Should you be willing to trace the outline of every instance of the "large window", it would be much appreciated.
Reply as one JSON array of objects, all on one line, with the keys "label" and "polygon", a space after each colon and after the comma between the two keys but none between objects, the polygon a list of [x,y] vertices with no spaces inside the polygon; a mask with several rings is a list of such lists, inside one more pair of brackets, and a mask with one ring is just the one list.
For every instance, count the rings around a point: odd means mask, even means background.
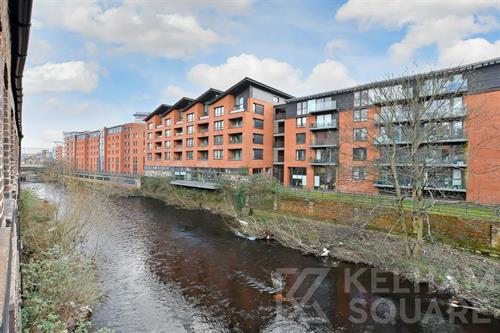
[{"label": "large window", "polygon": [[222,145],[223,143],[223,135],[218,135],[214,136],[214,145]]},{"label": "large window", "polygon": [[193,134],[194,132],[194,125],[189,125],[191,126],[187,126],[187,134]]},{"label": "large window", "polygon": [[169,129],[165,131],[165,135],[166,137],[170,137],[171,135],[171,130]]},{"label": "large window", "polygon": [[165,157],[166,160],[170,160],[171,158],[171,152],[166,152]]},{"label": "large window", "polygon": [[172,125],[171,124],[171,118],[167,118],[165,121],[165,125],[168,126]]},{"label": "large window", "polygon": [[189,160],[193,160],[193,155],[194,157],[193,151],[187,151],[186,154],[186,159]]},{"label": "large window", "polygon": [[193,147],[194,145],[194,140],[193,138],[189,138],[187,139],[186,140],[186,147]]},{"label": "large window", "polygon": [[305,101],[303,102],[297,102],[297,115],[306,115],[307,113],[307,102]]},{"label": "large window", "polygon": [[367,121],[368,119],[368,110],[366,109],[362,109],[358,110],[354,110],[353,116],[353,120],[354,122],[358,122]]},{"label": "large window", "polygon": [[259,129],[263,129],[264,127],[264,121],[259,119],[255,119],[254,117],[254,128]]},{"label": "large window", "polygon": [[215,121],[214,124],[214,130],[223,130],[224,126],[224,121],[220,120],[222,121]]},{"label": "large window", "polygon": [[354,141],[367,141],[367,132],[366,128],[358,128],[354,129]]},{"label": "large window", "polygon": [[261,134],[253,134],[253,143],[256,144],[263,144],[263,142],[264,136]]},{"label": "large window", "polygon": [[231,151],[231,160],[241,160],[242,158],[242,150],[240,149],[234,149],[229,151]]},{"label": "large window", "polygon": [[255,113],[260,115],[264,115],[264,106],[260,104],[255,103],[254,102],[253,107]]},{"label": "large window", "polygon": [[299,161],[304,161],[306,157],[306,151],[303,149],[298,149],[300,150],[296,150],[296,160]]},{"label": "large window", "polygon": [[367,158],[367,148],[353,148],[353,160],[366,160]]},{"label": "large window", "polygon": [[220,116],[224,115],[224,107],[222,106],[218,106],[220,107],[215,107],[214,112],[215,116]]},{"label": "large window", "polygon": [[214,150],[214,159],[217,160],[222,160],[223,158],[223,150]]},{"label": "large window", "polygon": [[355,180],[365,180],[367,177],[366,168],[362,167],[354,167],[352,170],[352,178]]},{"label": "large window", "polygon": [[297,128],[302,128],[306,126],[306,117],[298,117],[297,119],[296,117],[296,122]]},{"label": "large window", "polygon": [[263,158],[263,149],[253,149],[252,154],[252,159],[255,160],[262,160]]},{"label": "large window", "polygon": [[297,133],[296,136],[296,144],[305,144],[306,136],[306,134],[304,133]]},{"label": "large window", "polygon": [[193,122],[194,120],[194,113],[189,113],[191,114],[187,114],[187,122]]},{"label": "large window", "polygon": [[171,147],[171,141],[169,140],[167,141],[165,141],[165,147],[166,149],[170,149]]}]

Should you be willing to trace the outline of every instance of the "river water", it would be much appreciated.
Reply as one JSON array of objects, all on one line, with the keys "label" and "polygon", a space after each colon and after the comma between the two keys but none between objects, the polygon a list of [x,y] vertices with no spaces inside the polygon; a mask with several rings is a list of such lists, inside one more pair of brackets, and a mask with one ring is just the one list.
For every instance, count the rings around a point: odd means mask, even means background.
[{"label": "river water", "polygon": [[[97,265],[106,297],[94,313],[93,321],[97,327],[106,326],[118,332],[500,332],[500,322],[476,323],[484,318],[468,313],[462,317],[458,314],[459,310],[449,306],[447,296],[431,294],[424,286],[418,289],[409,282],[364,266],[307,256],[275,244],[238,238],[226,228],[222,218],[204,211],[179,209],[166,206],[161,201],[145,198],[121,198],[111,200],[109,204],[114,213],[101,221],[90,238],[93,243],[98,242]],[[286,273],[285,299],[281,302],[275,297],[270,275],[274,270]],[[61,193],[53,185],[29,184],[41,195],[53,201]]]}]

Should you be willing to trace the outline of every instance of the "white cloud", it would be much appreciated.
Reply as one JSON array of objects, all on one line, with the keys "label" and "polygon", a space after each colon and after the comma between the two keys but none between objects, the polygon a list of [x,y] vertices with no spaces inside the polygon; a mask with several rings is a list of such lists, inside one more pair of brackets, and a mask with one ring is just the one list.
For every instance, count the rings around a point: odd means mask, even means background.
[{"label": "white cloud", "polygon": [[28,59],[31,64],[38,65],[47,61],[48,61],[53,54],[53,48],[51,44],[44,40],[40,39],[37,39],[29,43],[29,49],[28,53],[29,55]]},{"label": "white cloud", "polygon": [[399,62],[407,61],[415,51],[423,47],[436,44],[439,50],[446,48],[466,38],[475,34],[488,32],[500,28],[494,16],[487,16],[487,11],[493,9],[500,9],[500,0],[480,0],[476,1],[464,0],[416,1],[388,1],[381,4],[375,1],[370,2],[350,0],[337,11],[336,16],[337,20],[342,21],[355,20],[362,29],[367,29],[371,27],[382,27],[396,30],[408,27],[404,38],[390,47],[389,54],[394,61]]},{"label": "white cloud", "polygon": [[71,61],[60,63],[47,63],[43,65],[28,68],[25,72],[23,81],[26,91],[32,93],[57,92],[67,92],[71,91],[90,92],[97,87],[99,79],[99,67],[95,64],[82,61]]},{"label": "white cloud", "polygon": [[[91,40],[104,43],[122,52],[139,52],[158,57],[175,58],[189,58],[200,52],[208,50],[210,46],[223,40],[217,33],[210,29],[202,26],[196,17],[187,10],[199,2],[191,0],[188,4],[180,5],[184,2],[137,2],[131,1],[112,7],[102,7],[98,2],[94,1],[61,3],[57,1],[57,9],[50,3],[41,4],[38,13],[47,24],[60,27],[78,33]],[[241,1],[229,6],[229,10],[235,10],[246,4],[249,1]],[[222,9],[222,1],[211,1],[212,5]]]},{"label": "white cloud", "polygon": [[442,50],[439,57],[439,63],[444,66],[461,65],[465,64],[493,58],[500,57],[500,39],[494,42],[490,42],[481,38],[477,38],[473,39],[469,39],[460,41],[453,45]]},{"label": "white cloud", "polygon": [[169,103],[174,103],[178,100],[183,97],[186,97],[193,98],[193,96],[199,95],[191,92],[189,92],[178,86],[174,85],[168,85],[164,92],[164,95],[169,99]]},{"label": "white cloud", "polygon": [[347,41],[342,39],[333,39],[326,44],[325,49],[325,53],[327,56],[331,56],[335,55],[338,51],[345,51],[349,48],[348,45]]},{"label": "white cloud", "polygon": [[355,81],[350,77],[347,68],[341,63],[334,60],[328,60],[315,66],[309,75],[303,77],[301,69],[295,68],[288,63],[271,58],[258,59],[255,55],[247,54],[241,54],[241,55],[228,58],[226,62],[218,66],[211,66],[207,64],[200,64],[193,67],[188,73],[188,79],[192,82],[204,87],[212,87],[221,89],[225,89],[243,78],[247,76],[284,91],[299,95],[335,89],[354,85]]},{"label": "white cloud", "polygon": [[44,129],[41,134],[40,138],[42,142],[40,142],[40,146],[46,147],[48,146],[52,146],[54,141],[61,141],[63,138],[62,132],[64,132],[60,129]]}]

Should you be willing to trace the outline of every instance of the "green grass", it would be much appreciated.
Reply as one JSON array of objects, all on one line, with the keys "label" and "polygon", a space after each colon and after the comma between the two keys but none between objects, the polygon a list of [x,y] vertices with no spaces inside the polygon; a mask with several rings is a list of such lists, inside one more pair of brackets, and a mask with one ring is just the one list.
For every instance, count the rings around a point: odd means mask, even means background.
[{"label": "green grass", "polygon": [[[327,192],[315,190],[308,190],[296,188],[281,188],[277,192],[307,199],[322,199],[343,202],[364,204],[390,207],[395,205],[395,199],[389,196],[375,195],[351,194],[332,192]],[[434,207],[430,209],[430,213],[448,216],[465,217],[469,218],[486,219],[500,222],[500,217],[493,207],[481,206],[463,202],[456,203],[442,202],[438,202]],[[405,207],[411,209],[411,200],[409,199],[404,202]]]}]

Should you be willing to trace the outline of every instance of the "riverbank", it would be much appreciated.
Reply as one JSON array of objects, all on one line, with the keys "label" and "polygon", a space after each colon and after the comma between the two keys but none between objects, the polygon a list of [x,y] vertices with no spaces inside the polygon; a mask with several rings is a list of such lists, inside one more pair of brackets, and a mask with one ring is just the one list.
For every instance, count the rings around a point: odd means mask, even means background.
[{"label": "riverbank", "polygon": [[[272,211],[273,191],[266,191],[265,187],[273,184],[262,184],[260,189],[251,187],[228,190],[217,192],[202,191],[175,187],[169,184],[168,179],[143,179],[141,190],[135,194],[159,199],[169,205],[192,209],[206,209],[225,216],[229,227],[244,234],[264,238],[271,237],[286,247],[294,248],[304,253],[311,253],[317,255],[327,248],[333,258],[344,261],[366,264],[395,273],[414,282],[427,284],[434,290],[450,294],[458,298],[462,306],[471,306],[482,314],[500,316],[500,263],[497,259],[489,258],[458,250],[447,245],[428,242],[424,245],[423,257],[420,261],[405,257],[401,238],[395,235],[340,224],[278,214]],[[267,203],[271,210],[255,210],[253,215],[245,214],[245,197],[249,190],[258,193],[256,200]]]},{"label": "riverbank", "polygon": [[[49,203],[41,199],[32,191],[23,188],[21,192],[22,239],[23,247],[21,266],[21,273],[23,278],[22,293],[23,305],[21,310],[23,331],[30,332],[78,332],[82,333],[95,331],[91,324],[92,306],[98,303],[102,297],[93,259],[82,250],[85,229],[94,217],[82,206],[76,206],[74,202],[81,202],[83,197],[72,197],[64,203]],[[112,332],[106,329],[99,329],[99,333]]]}]

